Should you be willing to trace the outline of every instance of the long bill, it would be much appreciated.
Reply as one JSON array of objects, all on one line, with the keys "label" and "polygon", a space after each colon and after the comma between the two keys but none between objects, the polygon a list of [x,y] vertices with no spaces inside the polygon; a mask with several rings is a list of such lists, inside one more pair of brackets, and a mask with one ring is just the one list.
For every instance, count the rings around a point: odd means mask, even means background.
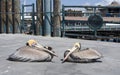
[{"label": "long bill", "polygon": [[42,45],[38,44],[34,46],[40,48],[43,50],[57,57],[58,57],[56,54],[49,50],[43,47]]},{"label": "long bill", "polygon": [[70,49],[70,51],[65,57],[62,62],[63,64],[65,61],[70,55],[72,53],[78,48],[76,47],[72,47],[74,48]]}]

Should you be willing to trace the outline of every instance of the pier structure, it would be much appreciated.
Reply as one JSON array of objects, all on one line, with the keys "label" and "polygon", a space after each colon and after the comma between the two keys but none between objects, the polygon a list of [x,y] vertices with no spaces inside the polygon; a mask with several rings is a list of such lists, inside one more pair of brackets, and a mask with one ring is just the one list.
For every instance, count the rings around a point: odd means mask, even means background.
[{"label": "pier structure", "polygon": [[[111,39],[115,41],[118,41],[118,38],[120,42],[120,34],[119,36],[120,30],[120,4],[113,1],[110,5],[106,6],[77,6],[77,5],[75,6],[71,6],[67,5],[69,6],[63,5],[62,8],[62,36],[73,37],[77,38],[92,39],[111,40]],[[99,19],[94,16],[95,15],[100,16]],[[89,19],[90,17],[94,17],[90,20]],[[99,24],[100,24],[102,25],[99,26]],[[98,28],[96,27],[98,26]],[[96,29],[97,28],[97,31]]]}]

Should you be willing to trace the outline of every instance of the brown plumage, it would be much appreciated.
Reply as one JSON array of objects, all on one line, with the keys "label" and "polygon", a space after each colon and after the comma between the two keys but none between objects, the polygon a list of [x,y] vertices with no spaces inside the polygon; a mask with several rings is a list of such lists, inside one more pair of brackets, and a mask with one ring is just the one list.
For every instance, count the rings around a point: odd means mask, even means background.
[{"label": "brown plumage", "polygon": [[29,43],[28,41],[27,46],[24,46],[16,50],[16,52],[15,52],[8,57],[8,60],[16,61],[31,62],[36,62],[34,61],[41,62],[47,62],[52,60],[53,58],[54,55],[55,57],[54,51],[52,51],[52,47],[47,47],[39,46],[39,44],[34,42],[33,46],[32,44],[31,46]]},{"label": "brown plumage", "polygon": [[71,49],[66,50],[64,54],[65,59],[64,57],[63,62],[67,61],[70,62],[91,62],[96,61],[96,60],[101,58],[102,56],[99,52],[95,50],[90,48],[85,48],[87,49],[80,50],[81,46],[80,43],[75,43],[74,47]]}]

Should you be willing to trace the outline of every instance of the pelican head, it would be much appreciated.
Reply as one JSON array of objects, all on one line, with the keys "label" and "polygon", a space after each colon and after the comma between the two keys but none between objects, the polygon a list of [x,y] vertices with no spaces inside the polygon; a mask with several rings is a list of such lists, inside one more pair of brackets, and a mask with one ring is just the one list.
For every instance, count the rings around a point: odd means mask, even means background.
[{"label": "pelican head", "polygon": [[42,48],[43,46],[39,44],[36,40],[31,39],[27,41],[26,45],[32,47],[36,47],[37,46],[38,47],[39,45],[39,48]]},{"label": "pelican head", "polygon": [[32,40],[28,40],[26,44],[28,46],[33,46],[38,44],[39,43],[35,40],[31,39]]},{"label": "pelican head", "polygon": [[77,41],[74,45],[75,48],[79,48],[80,49],[81,48],[81,44],[78,42]]},{"label": "pelican head", "polygon": [[77,50],[80,50],[81,46],[82,45],[78,42],[76,42],[73,47],[72,49],[68,49],[69,51],[69,52],[65,57],[63,60],[63,62],[68,58],[70,54]]},{"label": "pelican head", "polygon": [[32,40],[28,40],[26,44],[27,46],[41,48],[39,49],[47,52],[55,56],[58,56],[52,51],[52,47],[49,47],[45,46],[45,47],[41,45],[35,40],[31,39]]}]

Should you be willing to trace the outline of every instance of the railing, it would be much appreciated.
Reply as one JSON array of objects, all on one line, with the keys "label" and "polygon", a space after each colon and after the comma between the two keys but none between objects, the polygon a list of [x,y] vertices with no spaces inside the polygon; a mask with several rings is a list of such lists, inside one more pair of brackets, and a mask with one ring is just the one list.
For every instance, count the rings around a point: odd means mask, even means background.
[{"label": "railing", "polygon": [[[120,6],[64,6],[63,4],[62,9],[62,25],[61,23],[62,27],[61,25],[62,35],[64,36],[68,33],[66,32],[69,31],[71,32],[68,32],[70,34],[72,34],[72,31],[74,35],[78,33],[75,32],[87,32],[85,33],[90,32],[95,32],[96,35],[97,32],[96,31],[91,29],[88,25],[88,17],[92,15],[93,14],[98,14],[102,16],[103,20],[103,26],[99,29],[96,30],[99,31],[106,31],[107,34],[107,31],[116,31],[114,32],[118,31],[118,32],[120,31],[120,11],[113,10],[115,12],[107,11],[105,10],[110,9],[114,9],[112,8],[118,9],[120,10]],[[105,23],[118,24],[119,24],[119,25],[108,25]],[[104,11],[101,9],[105,9]],[[116,32],[115,34],[117,34]]]},{"label": "railing", "polygon": [[[87,26],[65,26],[65,31],[94,31],[92,30]],[[120,30],[120,26],[102,26],[102,28],[97,31],[115,31]]]}]

